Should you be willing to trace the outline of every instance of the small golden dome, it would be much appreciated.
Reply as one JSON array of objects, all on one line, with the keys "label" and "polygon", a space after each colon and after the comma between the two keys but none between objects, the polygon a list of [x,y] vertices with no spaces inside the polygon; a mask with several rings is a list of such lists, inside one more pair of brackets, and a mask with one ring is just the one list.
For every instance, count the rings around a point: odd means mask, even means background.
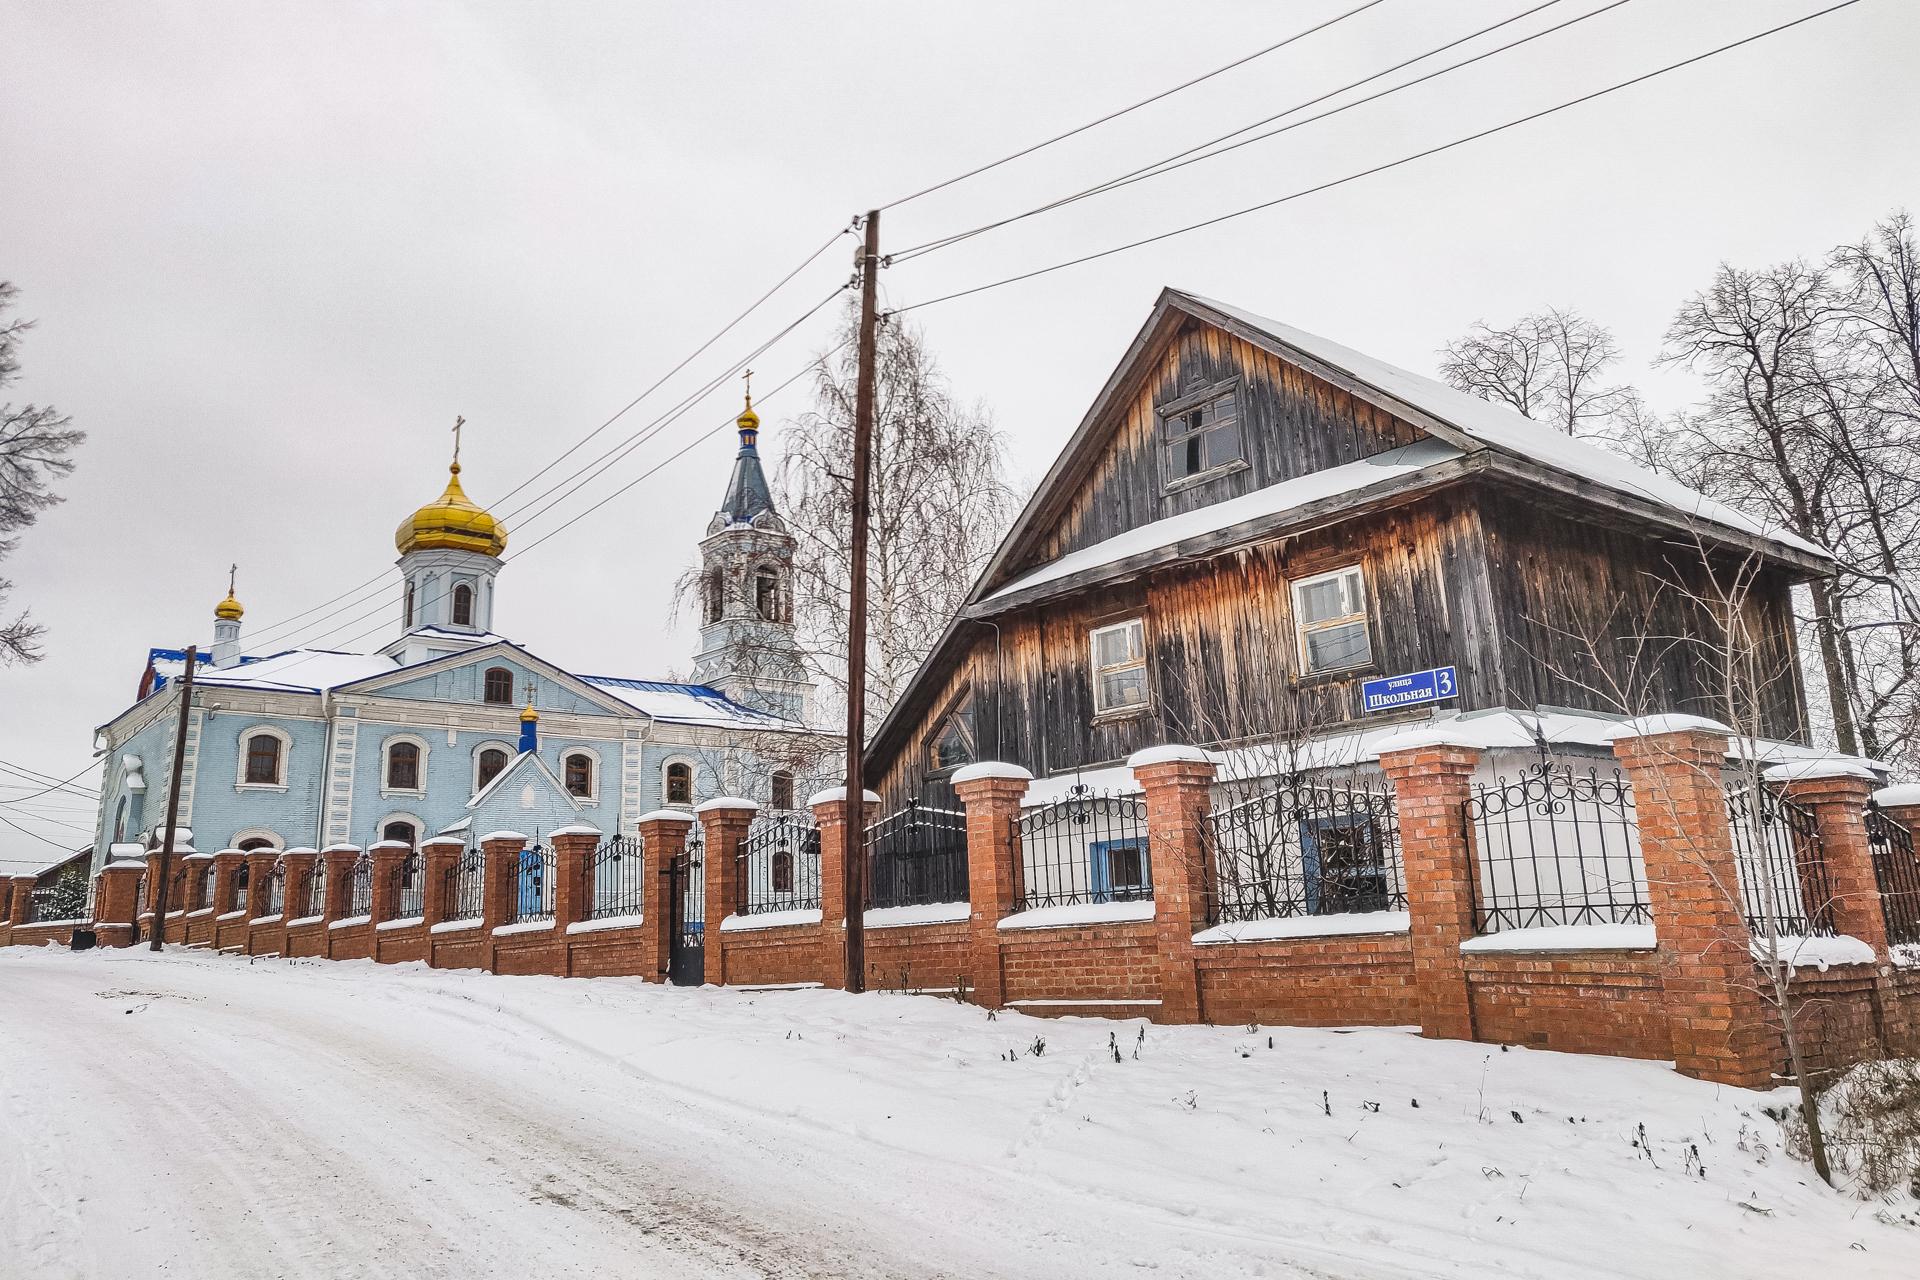
[{"label": "small golden dome", "polygon": [[244,612],[243,607],[230,588],[228,596],[216,606],[215,613],[216,619],[226,621],[239,621],[243,616]]},{"label": "small golden dome", "polygon": [[750,394],[747,398],[746,407],[736,420],[736,424],[741,433],[757,432],[760,424],[760,418],[751,406]]},{"label": "small golden dome", "polygon": [[507,545],[507,533],[490,514],[466,496],[459,482],[460,466],[456,459],[450,466],[447,486],[437,501],[421,508],[400,524],[396,532],[396,546],[403,555],[418,550],[443,549],[470,551],[498,557]]},{"label": "small golden dome", "polygon": [[530,701],[521,714],[520,719],[522,723],[533,722],[538,720],[538,714]]}]

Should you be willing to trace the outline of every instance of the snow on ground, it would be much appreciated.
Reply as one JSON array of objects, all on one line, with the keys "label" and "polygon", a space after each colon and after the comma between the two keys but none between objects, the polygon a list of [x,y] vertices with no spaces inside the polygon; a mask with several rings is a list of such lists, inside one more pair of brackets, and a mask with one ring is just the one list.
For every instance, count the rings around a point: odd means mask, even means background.
[{"label": "snow on ground", "polygon": [[439,1277],[954,1276],[1581,1277],[1911,1276],[1920,1234],[1821,1186],[1784,1153],[1764,1095],[1684,1080],[1668,1066],[1424,1040],[1406,1031],[1151,1027],[1141,1021],[1041,1020],[919,996],[665,988],[633,981],[512,978],[373,964],[15,948],[0,951],[0,1271],[11,1277]]}]

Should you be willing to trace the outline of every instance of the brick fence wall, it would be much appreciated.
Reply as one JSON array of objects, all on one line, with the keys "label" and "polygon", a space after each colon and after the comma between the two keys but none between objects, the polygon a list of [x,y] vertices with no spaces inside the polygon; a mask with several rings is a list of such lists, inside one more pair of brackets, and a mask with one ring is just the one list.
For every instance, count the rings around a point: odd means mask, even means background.
[{"label": "brick fence wall", "polygon": [[[1614,748],[1632,783],[1652,930],[1602,946],[1508,936],[1499,950],[1475,945],[1478,851],[1463,806],[1479,752],[1428,728],[1383,743],[1382,765],[1395,787],[1407,911],[1400,917],[1289,918],[1283,930],[1242,934],[1206,928],[1214,867],[1200,832],[1209,811],[1213,766],[1203,752],[1167,747],[1135,757],[1156,880],[1152,902],[1094,904],[1076,916],[1021,915],[1019,816],[1030,778],[1012,765],[976,765],[955,775],[966,816],[970,901],[865,930],[866,987],[952,995],[1036,1013],[1141,1017],[1170,1022],[1415,1026],[1428,1036],[1675,1061],[1683,1072],[1731,1083],[1764,1086],[1784,1068],[1778,1020],[1749,952],[1723,786],[1727,732],[1711,723],[1666,717],[1630,727]],[[485,969],[500,974],[664,979],[678,918],[669,868],[699,821],[706,851],[704,962],[707,982],[762,987],[845,984],[844,877],[865,865],[860,841],[843,842],[839,796],[825,792],[813,806],[822,841],[821,912],[768,926],[748,915],[739,853],[757,817],[749,801],[711,800],[695,816],[663,810],[641,821],[645,909],[638,915],[591,921],[593,860],[602,834],[586,827],[551,833],[557,888],[553,921],[506,926],[524,836],[504,831],[485,837],[485,905],[479,921],[449,921],[446,878],[463,847],[441,840],[422,848],[424,915],[400,920],[388,879],[402,850],[379,856],[372,918],[344,919],[357,848],[288,852],[288,893],[308,857],[326,862],[326,891],[297,922],[236,906],[236,873],[244,857],[260,906],[276,854],[207,854],[179,890],[188,906],[167,920],[170,940],[238,953]],[[1920,956],[1890,941],[1862,815],[1873,781],[1855,764],[1777,769],[1774,783],[1812,814],[1836,900],[1832,914],[1860,958],[1806,965],[1793,975],[1794,1005],[1813,1069],[1826,1071],[1881,1052],[1920,1053]],[[102,945],[127,946],[153,926],[134,886],[153,883],[145,865],[111,861],[96,886],[96,928]],[[26,885],[10,885],[0,944],[64,943],[73,928],[27,920]],[[1900,787],[1881,808],[1895,821],[1920,823],[1920,793]]]}]

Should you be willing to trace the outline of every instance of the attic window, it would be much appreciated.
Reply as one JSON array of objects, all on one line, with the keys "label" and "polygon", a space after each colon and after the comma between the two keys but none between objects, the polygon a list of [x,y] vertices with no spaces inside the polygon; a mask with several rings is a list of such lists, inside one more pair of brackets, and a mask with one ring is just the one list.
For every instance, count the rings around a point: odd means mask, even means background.
[{"label": "attic window", "polygon": [[1224,471],[1244,461],[1244,449],[1234,388],[1223,390],[1211,389],[1197,397],[1185,397],[1161,408],[1163,469],[1165,485],[1171,489],[1187,481]]},{"label": "attic window", "polygon": [[484,702],[491,705],[512,705],[514,701],[513,682],[512,672],[508,669],[495,667],[485,671],[483,692]]}]

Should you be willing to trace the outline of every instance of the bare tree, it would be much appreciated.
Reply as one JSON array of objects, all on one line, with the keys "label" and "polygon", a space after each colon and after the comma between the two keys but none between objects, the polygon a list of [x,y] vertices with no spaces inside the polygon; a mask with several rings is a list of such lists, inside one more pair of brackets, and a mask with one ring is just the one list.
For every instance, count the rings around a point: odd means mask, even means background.
[{"label": "bare tree", "polygon": [[1604,374],[1620,360],[1617,344],[1608,330],[1571,309],[1551,308],[1524,316],[1510,325],[1494,326],[1478,320],[1466,335],[1441,348],[1440,374],[1452,387],[1510,407],[1523,415],[1572,436],[1613,436],[1617,420],[1643,412],[1639,396],[1630,385],[1607,383]]},{"label": "bare tree", "polygon": [[[84,440],[84,433],[72,429],[69,418],[50,405],[0,403],[0,560],[16,548],[19,532],[31,526],[44,510],[62,500],[51,490],[52,481],[70,474],[74,466],[72,454]],[[33,321],[7,317],[15,304],[18,288],[9,281],[0,281],[0,390],[13,384],[20,377],[19,347],[24,334],[33,327]],[[9,622],[0,617],[0,664],[37,662],[42,655],[40,640],[45,630],[24,613]],[[4,601],[13,584],[0,577],[0,601]]]},{"label": "bare tree", "polygon": [[[957,402],[918,328],[892,316],[879,330],[869,540],[868,725],[877,727],[960,605],[1004,532],[1017,503],[1007,479],[1003,441],[985,407]],[[778,472],[779,508],[799,543],[795,561],[795,618],[803,652],[823,687],[845,700],[847,586],[851,563],[848,521],[856,354],[850,342],[838,357],[821,365],[815,381],[815,408],[787,427],[782,437],[783,459]],[[850,334],[858,316],[851,304],[842,325]]]}]

